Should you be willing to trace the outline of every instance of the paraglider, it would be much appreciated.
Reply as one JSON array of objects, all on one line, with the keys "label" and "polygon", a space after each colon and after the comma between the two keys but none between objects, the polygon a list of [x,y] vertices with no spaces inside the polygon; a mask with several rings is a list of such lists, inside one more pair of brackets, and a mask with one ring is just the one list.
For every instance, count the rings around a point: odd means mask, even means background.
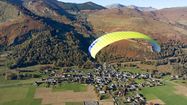
[{"label": "paraglider", "polygon": [[94,58],[95,58],[98,52],[105,47],[115,42],[126,39],[143,39],[148,41],[151,45],[154,52],[160,52],[161,50],[160,46],[157,42],[157,41],[154,40],[150,37],[144,34],[137,32],[131,32],[127,31],[129,32],[115,32],[104,35],[95,40],[89,47],[89,51],[91,56]]}]

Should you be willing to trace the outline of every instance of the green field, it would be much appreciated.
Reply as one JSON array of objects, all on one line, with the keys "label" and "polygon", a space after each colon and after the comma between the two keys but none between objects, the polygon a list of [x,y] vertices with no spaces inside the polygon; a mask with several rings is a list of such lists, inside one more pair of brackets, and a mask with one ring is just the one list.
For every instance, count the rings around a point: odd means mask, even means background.
[{"label": "green field", "polygon": [[178,84],[182,84],[181,85],[187,86],[187,81],[185,80],[176,80],[172,81]]},{"label": "green field", "polygon": [[23,80],[5,80],[4,76],[2,74],[8,69],[4,66],[0,66],[0,105],[41,105],[41,101],[42,100],[38,99],[37,100],[33,98],[35,93],[35,88],[32,86],[31,85],[35,79]]},{"label": "green field", "polygon": [[[36,88],[32,86],[28,85],[25,85],[21,86],[14,86],[4,87],[0,87],[0,96],[1,102],[0,100],[0,105],[41,105],[41,100],[39,99],[34,99],[35,90]],[[145,88],[141,90],[141,93],[144,94],[147,99],[147,100],[158,99],[162,100],[167,105],[186,105],[187,101],[187,97],[180,95],[175,94],[175,91],[173,83],[167,82],[165,86],[156,87],[150,88]],[[79,92],[86,91],[86,85],[82,84],[74,83],[64,83],[59,87],[53,88],[53,91],[61,91],[72,90],[76,92]],[[68,105],[82,105],[82,102],[77,103],[69,102],[65,104]],[[10,84],[13,82],[10,82],[6,84]],[[20,81],[18,82],[23,82],[21,81]]]},{"label": "green field", "polygon": [[57,87],[53,88],[53,91],[62,91],[73,90],[75,92],[82,92],[86,91],[87,87],[87,86],[83,84],[73,83],[63,83],[62,85]]},{"label": "green field", "polygon": [[84,105],[84,103],[82,102],[66,102],[65,105]]},{"label": "green field", "polygon": [[[41,100],[39,99],[34,99],[34,95],[35,93],[36,87],[34,87],[28,84],[29,83],[33,80],[21,81],[9,81],[3,80],[5,81],[1,84],[0,85],[3,87],[0,87],[0,105],[41,105]],[[72,90],[76,92],[81,92],[86,91],[87,87],[87,86],[83,84],[73,83],[65,83],[60,86],[62,87],[57,87],[52,89],[55,91],[61,91]],[[77,103],[69,102],[65,104],[68,105],[83,105],[82,101]],[[16,82],[21,85],[16,85],[15,86]]]},{"label": "green field", "polygon": [[175,92],[174,85],[170,83],[168,83],[164,86],[157,87],[151,88],[145,88],[141,91],[142,95],[143,93],[147,99],[147,100],[158,99],[162,100],[166,105],[187,105],[187,97],[180,95],[175,94]]},{"label": "green field", "polygon": [[1,104],[10,100],[20,100],[25,98],[28,91],[28,88],[20,87],[11,87],[7,88],[0,88],[0,95],[1,93],[0,97],[1,101],[0,102]]},{"label": "green field", "polygon": [[148,73],[144,70],[143,70],[131,67],[132,68],[128,67],[130,68],[120,68],[120,71],[124,71],[134,73]]},{"label": "green field", "polygon": [[41,105],[41,100],[39,99],[33,99],[35,92],[35,88],[30,86],[22,86],[18,87],[12,87],[0,88],[0,92],[1,96],[0,95],[1,102],[0,100],[0,105]]}]

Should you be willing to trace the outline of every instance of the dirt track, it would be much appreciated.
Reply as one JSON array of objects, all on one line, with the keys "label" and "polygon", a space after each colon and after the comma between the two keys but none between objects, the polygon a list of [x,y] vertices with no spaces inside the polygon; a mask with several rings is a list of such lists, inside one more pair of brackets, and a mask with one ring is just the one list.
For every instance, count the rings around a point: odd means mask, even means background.
[{"label": "dirt track", "polygon": [[114,105],[114,103],[112,99],[107,99],[109,100],[99,101],[99,105]]},{"label": "dirt track", "polygon": [[147,102],[148,104],[147,105],[157,104],[161,105],[165,105],[165,104],[162,100],[158,99],[153,99],[155,100],[151,100]]},{"label": "dirt track", "polygon": [[177,94],[187,96],[187,87],[186,87],[182,85],[178,85],[176,86],[175,87],[176,91],[174,92]]}]

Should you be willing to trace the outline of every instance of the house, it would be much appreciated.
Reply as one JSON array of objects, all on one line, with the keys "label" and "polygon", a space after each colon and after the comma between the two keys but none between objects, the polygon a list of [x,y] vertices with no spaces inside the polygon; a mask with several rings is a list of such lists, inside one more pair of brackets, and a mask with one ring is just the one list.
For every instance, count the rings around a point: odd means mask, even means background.
[{"label": "house", "polygon": [[99,94],[105,94],[107,92],[103,91],[99,91]]}]

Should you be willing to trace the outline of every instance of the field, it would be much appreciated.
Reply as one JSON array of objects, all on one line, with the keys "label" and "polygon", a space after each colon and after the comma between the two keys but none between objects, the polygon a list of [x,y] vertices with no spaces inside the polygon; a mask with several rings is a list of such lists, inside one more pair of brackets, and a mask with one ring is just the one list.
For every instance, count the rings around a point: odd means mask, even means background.
[{"label": "field", "polygon": [[186,86],[187,88],[187,81],[185,80],[174,80],[174,84],[175,83]]},{"label": "field", "polygon": [[[0,100],[0,105],[44,105],[42,104],[42,100],[43,98],[45,103],[46,102],[45,99],[47,97],[43,97],[39,98],[36,96],[41,95],[45,93],[48,98],[52,98],[54,96],[50,97],[47,95],[54,94],[54,95],[55,98],[59,96],[63,98],[59,98],[59,101],[64,98],[69,97],[69,101],[65,102],[64,100],[64,105],[83,105],[83,101],[86,100],[97,100],[97,98],[96,94],[92,93],[94,92],[93,87],[87,87],[86,85],[73,83],[64,83],[61,87],[55,88],[42,88],[44,89],[34,87],[29,84],[32,80],[22,81],[10,81],[4,80],[4,83],[1,83],[0,90],[0,96],[1,102]],[[50,91],[52,92],[48,91],[48,94],[45,90],[52,90]],[[43,92],[44,90],[45,92]],[[80,103],[79,101],[80,99]],[[76,98],[77,97],[79,98]],[[54,100],[55,102],[55,99]]]},{"label": "field", "polygon": [[[38,88],[36,91],[35,98],[38,99],[42,99],[42,105],[50,104],[51,105],[58,105],[65,104],[74,105],[75,103],[79,103],[80,105],[80,102],[89,101],[97,101],[98,99],[97,95],[94,90],[94,87],[92,86],[87,86],[87,87],[86,91],[79,92],[75,92],[71,90],[61,91],[55,91],[55,92],[50,88]],[[68,86],[67,84],[66,86]]]},{"label": "field", "polygon": [[127,68],[121,68],[120,71],[124,71],[134,73],[147,73],[147,71],[135,68],[131,68],[133,67],[129,68],[131,67]]},{"label": "field", "polygon": [[[35,94],[37,94],[36,90],[40,89],[35,87],[28,84],[33,80],[21,81],[10,81],[4,80],[3,83],[1,81],[0,92],[0,96],[1,102],[0,100],[0,105],[42,105],[42,99],[39,98],[37,99],[34,98]],[[69,95],[71,98],[70,94],[76,92],[80,92],[77,94],[81,97],[82,92],[84,97],[84,92],[87,91],[87,86],[82,84],[64,83],[61,87],[57,88],[49,88],[54,91],[51,91],[51,93],[57,93],[61,91],[65,91],[63,92],[68,93],[68,91],[71,91]],[[83,101],[81,102],[70,102],[74,100],[72,100],[69,102],[64,103],[64,105],[83,105]],[[89,89],[90,90],[87,94],[93,95],[91,90]],[[89,95],[85,95],[87,96],[82,99],[87,99],[85,98],[90,96]],[[65,96],[68,95],[67,93]],[[62,94],[61,94],[62,96],[64,95]]]},{"label": "field", "polygon": [[176,91],[176,85],[173,84],[168,82],[165,86],[156,87],[152,88],[146,88],[141,91],[141,93],[143,93],[148,100],[160,99],[161,100],[167,105],[186,105],[187,101],[187,97],[186,97],[183,95],[177,94]]},{"label": "field", "polygon": [[83,102],[66,102],[65,105],[83,105]]},{"label": "field", "polygon": [[86,89],[86,85],[82,84],[74,83],[63,83],[61,86],[53,88],[53,91],[56,91],[54,92],[59,91],[64,91],[71,90],[75,92],[82,92],[86,91],[87,87]]},{"label": "field", "polygon": [[41,105],[41,99],[34,99],[35,90],[36,88],[31,85],[36,79],[20,80],[5,80],[4,76],[2,74],[6,69],[6,67],[2,66],[0,68],[0,75],[1,73],[0,78],[0,105]]},{"label": "field", "polygon": [[[41,103],[45,102],[45,103],[50,105],[50,101],[44,101],[49,99],[46,98],[48,98],[52,99],[53,95],[55,98],[52,103],[58,102],[58,100],[55,99],[60,99],[59,100],[61,103],[64,95],[63,95],[64,93],[67,98],[69,97],[69,98],[66,103],[66,101],[65,100],[64,105],[82,105],[83,102],[87,97],[89,100],[88,95],[85,97],[84,98],[85,91],[87,91],[88,90],[85,85],[80,84],[66,83],[64,84],[59,88],[48,89],[52,92],[45,97],[36,97],[37,95],[37,93],[41,95],[41,88],[36,88],[27,84],[28,85],[17,85],[19,86],[13,85],[13,86],[10,84],[16,84],[13,82],[23,83],[27,82],[31,82],[33,80],[28,81],[3,81],[8,83],[5,84],[11,86],[1,87],[0,88],[0,96],[1,102],[0,100],[0,105],[23,105],[21,104],[28,105],[44,105]],[[148,101],[153,100],[160,100],[166,104],[167,105],[186,105],[187,101],[187,97],[183,94],[182,94],[179,92],[185,89],[177,89],[177,87],[182,85],[186,86],[186,84],[181,84],[185,81],[168,81],[165,86],[156,87],[150,88],[145,88],[140,92],[144,94]],[[92,95],[94,94],[90,90],[89,94]],[[95,95],[95,100],[97,100],[96,96]],[[50,94],[51,94],[52,97],[49,97]],[[178,83],[178,85],[174,85],[177,83]],[[91,99],[94,99],[92,96]],[[42,93],[46,93],[48,92],[44,92]],[[75,96],[77,97],[72,97]]]},{"label": "field", "polygon": [[1,102],[0,100],[0,105],[40,105],[41,101],[40,99],[34,99],[33,97],[35,93],[35,89],[34,87],[26,86],[21,86],[17,87],[12,87],[0,88],[0,92],[1,96],[0,95]]}]

